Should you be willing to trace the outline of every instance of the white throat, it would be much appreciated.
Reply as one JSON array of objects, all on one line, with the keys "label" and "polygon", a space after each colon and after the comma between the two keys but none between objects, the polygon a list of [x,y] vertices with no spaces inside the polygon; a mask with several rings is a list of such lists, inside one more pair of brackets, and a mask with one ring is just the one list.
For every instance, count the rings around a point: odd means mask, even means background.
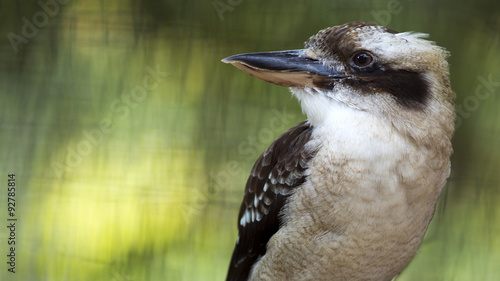
[{"label": "white throat", "polygon": [[327,97],[324,93],[319,93],[314,90],[309,88],[301,89],[292,89],[293,94],[300,100],[303,111],[307,116],[310,124],[314,126],[313,141],[310,145],[320,145],[337,155],[344,155],[350,158],[357,159],[365,159],[369,161],[378,161],[378,159],[392,159],[394,154],[399,154],[403,151],[407,150],[408,140],[398,132],[390,123],[375,115],[340,101],[336,100],[334,96]]},{"label": "white throat", "polygon": [[337,129],[339,125],[346,125],[350,126],[355,125],[363,126],[363,124],[352,124],[356,123],[356,119],[365,119],[364,123],[368,126],[365,118],[369,118],[369,114],[353,105],[351,105],[336,99],[334,95],[328,96],[323,93],[318,92],[314,89],[306,87],[307,88],[291,88],[292,93],[300,101],[303,113],[307,115],[309,122],[315,127],[319,128],[325,126],[329,127],[333,124]]}]

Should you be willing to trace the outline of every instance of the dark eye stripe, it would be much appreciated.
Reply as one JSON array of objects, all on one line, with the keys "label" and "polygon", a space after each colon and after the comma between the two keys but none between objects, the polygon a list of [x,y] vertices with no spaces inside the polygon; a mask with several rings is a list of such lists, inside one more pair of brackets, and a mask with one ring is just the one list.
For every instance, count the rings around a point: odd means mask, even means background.
[{"label": "dark eye stripe", "polygon": [[338,84],[343,84],[348,85],[362,93],[367,94],[390,94],[401,105],[409,109],[413,109],[418,110],[424,108],[430,94],[429,90],[429,86],[423,75],[418,73],[402,70],[389,69],[386,65],[383,69],[375,65],[369,67],[371,71],[356,71],[353,76],[339,81],[333,81],[326,79],[315,81],[315,85],[320,88],[331,90]]},{"label": "dark eye stripe", "polygon": [[368,93],[372,93],[389,94],[393,96],[399,104],[407,108],[414,109],[421,109],[426,103],[429,97],[429,86],[423,75],[418,73],[402,70],[396,70],[385,67],[384,69],[378,68],[371,72],[367,73],[360,73],[348,82],[352,86]]}]

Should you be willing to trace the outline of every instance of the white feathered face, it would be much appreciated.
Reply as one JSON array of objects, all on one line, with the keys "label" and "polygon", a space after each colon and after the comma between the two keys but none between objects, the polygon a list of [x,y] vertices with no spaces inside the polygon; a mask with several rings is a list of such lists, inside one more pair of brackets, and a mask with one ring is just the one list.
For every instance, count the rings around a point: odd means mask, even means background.
[{"label": "white feathered face", "polygon": [[417,139],[428,138],[428,131],[435,131],[450,138],[453,131],[454,110],[453,105],[454,96],[448,80],[448,66],[446,59],[448,53],[443,49],[424,39],[426,34],[400,33],[382,26],[368,24],[360,22],[354,22],[321,30],[305,43],[305,49],[274,52],[254,53],[231,56],[223,60],[262,80],[276,84],[291,87],[293,92],[301,101],[304,110],[313,123],[322,122],[321,118],[326,118],[330,102],[339,102],[353,109],[368,112],[385,119],[403,133]]}]

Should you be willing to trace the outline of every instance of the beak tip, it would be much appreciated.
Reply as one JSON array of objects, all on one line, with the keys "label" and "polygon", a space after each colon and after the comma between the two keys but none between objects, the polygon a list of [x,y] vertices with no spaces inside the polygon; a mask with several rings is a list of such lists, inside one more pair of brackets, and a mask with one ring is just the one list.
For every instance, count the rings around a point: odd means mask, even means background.
[{"label": "beak tip", "polygon": [[229,57],[224,58],[220,61],[227,64],[229,64],[236,62],[232,59],[232,58],[231,56]]}]

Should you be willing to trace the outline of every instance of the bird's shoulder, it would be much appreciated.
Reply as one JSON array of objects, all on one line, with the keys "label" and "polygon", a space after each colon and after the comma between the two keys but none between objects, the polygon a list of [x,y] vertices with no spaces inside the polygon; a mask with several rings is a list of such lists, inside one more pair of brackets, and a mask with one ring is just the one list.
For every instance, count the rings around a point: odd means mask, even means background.
[{"label": "bird's shoulder", "polygon": [[313,127],[305,121],[295,126],[275,140],[271,145],[258,159],[253,167],[246,185],[244,198],[240,210],[238,218],[239,237],[234,250],[229,269],[227,280],[247,280],[252,266],[266,251],[266,245],[269,240],[279,229],[281,222],[280,214],[288,196],[298,187],[305,183],[308,163],[314,156],[315,152],[306,145],[311,140]]}]

